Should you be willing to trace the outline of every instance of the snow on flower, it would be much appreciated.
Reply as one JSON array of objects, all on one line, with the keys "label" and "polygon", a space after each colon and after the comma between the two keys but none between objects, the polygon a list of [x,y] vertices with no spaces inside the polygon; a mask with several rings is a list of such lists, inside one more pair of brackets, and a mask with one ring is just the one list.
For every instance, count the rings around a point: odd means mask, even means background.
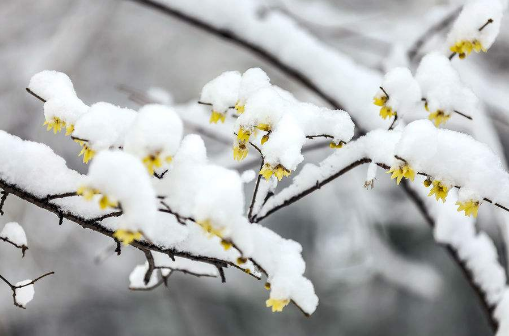
[{"label": "snow on flower", "polygon": [[228,110],[235,107],[238,99],[238,95],[241,79],[241,74],[236,71],[230,71],[222,74],[204,86],[201,93],[200,102],[212,105],[212,111],[210,119],[210,123],[216,123],[220,121],[224,123]]},{"label": "snow on flower", "polygon": [[383,119],[390,118],[397,115],[402,115],[413,111],[421,100],[421,93],[419,85],[413,77],[412,73],[406,68],[399,67],[393,69],[386,74],[380,89],[374,97],[374,104],[381,107],[380,111],[380,115]]},{"label": "snow on flower", "polygon": [[31,79],[29,85],[29,90],[45,100],[44,107],[45,124],[48,130],[52,129],[55,134],[66,128],[66,135],[70,135],[74,129],[74,124],[80,116],[87,112],[88,106],[81,101],[77,96],[72,83],[68,76],[61,72],[45,70],[34,75]]},{"label": "snow on flower", "polygon": [[91,165],[85,182],[78,190],[78,194],[82,195],[87,199],[93,199],[95,194],[100,194],[99,203],[102,208],[120,206],[123,214],[115,231],[114,237],[125,244],[129,244],[135,240],[140,240],[142,236],[149,237],[154,224],[157,211],[157,199],[148,174],[140,160],[133,156],[121,151],[104,151],[99,153]]},{"label": "snow on flower", "polygon": [[123,148],[127,152],[134,155],[140,159],[146,167],[150,174],[153,175],[155,170],[170,162],[177,151],[181,141],[183,132],[183,123],[174,110],[163,105],[157,105],[153,104],[142,107],[131,126],[127,131]]},{"label": "snow on flower", "polygon": [[436,53],[432,53],[425,56],[422,60],[416,72],[416,79],[421,88],[426,110],[430,113],[429,119],[433,121],[436,127],[444,123],[456,112],[470,117],[474,116],[479,104],[478,99],[472,91],[464,85],[457,71],[452,67],[451,63],[446,56]]},{"label": "snow on flower", "polygon": [[473,51],[478,53],[482,51],[485,52],[492,46],[499,32],[503,13],[505,6],[501,0],[474,0],[466,3],[454,24],[447,38],[447,44],[451,52],[458,54],[460,59],[463,59]]},{"label": "snow on flower", "polygon": [[460,187],[458,203],[458,211],[464,211],[467,216],[471,215],[476,216],[480,201],[488,197],[493,203],[497,203],[505,206],[509,205],[509,175],[504,169],[500,160],[488,146],[475,140],[469,135],[449,130],[435,128],[431,122],[426,120],[419,120],[408,125],[404,130],[395,150],[395,155],[402,158],[418,172],[431,176],[425,182],[425,186],[431,186],[430,196],[435,195],[436,199],[444,201],[452,187]]},{"label": "snow on flower", "polygon": [[104,102],[99,102],[91,106],[87,113],[78,119],[75,125],[72,135],[83,148],[80,155],[84,155],[84,162],[87,163],[97,152],[113,148],[119,148],[123,146],[126,134],[136,117],[136,112],[130,109],[120,107]]}]

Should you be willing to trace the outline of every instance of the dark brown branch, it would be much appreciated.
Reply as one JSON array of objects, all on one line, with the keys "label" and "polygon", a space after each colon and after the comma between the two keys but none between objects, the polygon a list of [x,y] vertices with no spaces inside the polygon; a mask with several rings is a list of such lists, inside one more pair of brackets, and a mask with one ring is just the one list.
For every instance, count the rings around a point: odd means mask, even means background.
[{"label": "dark brown branch", "polygon": [[33,285],[38,281],[47,276],[54,274],[56,272],[49,272],[43,275],[42,275],[26,284],[17,286],[10,283],[6,278],[1,275],[0,274],[0,279],[4,281],[10,288],[11,289],[13,294],[12,293],[13,301],[14,305],[20,308],[25,309],[25,307],[18,303],[16,299],[16,290],[19,289],[32,285]]},{"label": "dark brown branch", "polygon": [[314,135],[306,136],[307,139],[324,138],[331,138],[333,139],[334,137],[330,135],[324,134],[320,134],[322,135]]},{"label": "dark brown branch", "polygon": [[46,200],[49,201],[57,199],[70,197],[77,196],[78,196],[76,192],[69,192],[67,193],[58,194],[50,195],[46,196]]},{"label": "dark brown branch", "polygon": [[0,206],[0,215],[4,215],[3,207],[4,207],[6,200],[8,196],[8,191],[7,193],[4,189],[1,193]]},{"label": "dark brown branch", "polygon": [[454,112],[470,120],[474,120],[473,119],[472,117],[465,114],[461,112],[454,110]]},{"label": "dark brown branch", "polygon": [[396,114],[393,120],[393,121],[390,126],[388,130],[393,130],[398,119],[398,115]]},{"label": "dark brown branch", "polygon": [[148,264],[148,268],[144,276],[144,283],[146,286],[149,282],[153,273],[155,268],[154,259],[152,254],[151,251],[147,250],[145,250],[143,251],[146,257]]},{"label": "dark brown branch", "polygon": [[33,96],[39,100],[44,103],[46,102],[46,100],[35,93],[28,88],[26,88],[26,91]]},{"label": "dark brown branch", "polygon": [[490,24],[494,22],[493,19],[489,18],[491,19],[488,19],[486,23],[478,29],[479,32],[483,30],[485,28]]},{"label": "dark brown branch", "polygon": [[[248,218],[250,222],[253,222],[253,214],[254,206],[256,202],[258,192],[259,188],[260,181],[262,176],[259,174],[258,174],[254,190],[250,205],[248,214]],[[260,170],[263,168],[264,164],[264,160],[262,159]]]},{"label": "dark brown branch", "polygon": [[226,283],[226,279],[225,275],[224,270],[222,267],[216,266],[220,276],[221,280],[222,283]]},{"label": "dark brown branch", "polygon": [[19,245],[13,242],[6,238],[0,237],[0,241],[1,240],[14,246],[19,249],[21,249],[22,253],[22,257],[24,257],[26,252],[29,248],[25,245]]}]

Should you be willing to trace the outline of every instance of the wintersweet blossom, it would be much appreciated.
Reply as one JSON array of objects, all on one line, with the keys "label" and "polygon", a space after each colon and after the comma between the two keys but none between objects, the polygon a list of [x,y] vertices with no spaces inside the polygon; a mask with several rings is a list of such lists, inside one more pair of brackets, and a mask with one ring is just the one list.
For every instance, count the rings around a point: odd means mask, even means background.
[{"label": "wintersweet blossom", "polygon": [[451,115],[446,115],[444,111],[440,110],[438,110],[429,114],[428,119],[432,121],[436,127],[438,127],[442,124],[444,124],[449,120],[450,116]]},{"label": "wintersweet blossom", "polygon": [[117,201],[106,195],[103,195],[99,201],[99,205],[101,209],[114,208],[118,207],[118,201]]},{"label": "wintersweet blossom", "polygon": [[82,148],[78,156],[82,156],[83,154],[83,162],[87,164],[95,155],[97,153],[89,147],[85,141],[79,140],[75,140]]},{"label": "wintersweet blossom", "polygon": [[272,307],[272,312],[282,312],[284,308],[284,307],[288,305],[290,301],[289,299],[277,299],[269,298],[266,302],[266,306],[268,307]]},{"label": "wintersweet blossom", "polygon": [[[80,186],[77,191],[77,195],[83,196],[84,199],[88,201],[92,200],[95,195],[102,194],[99,190],[92,188],[88,186]],[[99,201],[99,205],[101,209],[105,209],[110,207],[114,208],[118,207],[118,201],[113,198],[103,194]]]},{"label": "wintersweet blossom", "polygon": [[482,51],[487,53],[487,50],[482,44],[479,40],[475,40],[471,41],[467,40],[460,40],[462,41],[457,41],[454,45],[450,47],[450,51],[458,54],[460,59],[462,59],[466,58],[466,56],[470,55],[473,50],[477,53],[478,53]]},{"label": "wintersweet blossom", "polygon": [[329,144],[329,146],[330,148],[335,149],[341,149],[343,146],[343,142],[341,142],[341,141],[337,143],[333,141]]},{"label": "wintersweet blossom", "polygon": [[113,237],[119,241],[123,243],[123,245],[128,245],[132,243],[132,242],[136,240],[140,240],[143,236],[143,234],[139,231],[132,231],[128,230],[118,229],[113,233]]},{"label": "wintersweet blossom", "polygon": [[435,195],[437,202],[440,198],[445,204],[445,201],[449,191],[449,187],[440,181],[436,180],[435,179],[432,183],[432,187],[433,186],[428,195],[429,196]]},{"label": "wintersweet blossom", "polygon": [[196,222],[197,224],[201,226],[204,231],[208,234],[209,238],[216,236],[222,238],[224,234],[222,229],[218,229],[213,226],[211,220],[207,219],[205,220],[200,220]]},{"label": "wintersweet blossom", "polygon": [[459,212],[463,211],[465,212],[465,216],[470,217],[472,214],[474,218],[477,218],[480,202],[476,200],[470,200],[462,202],[459,201],[455,204],[459,206],[458,207],[457,211]]},{"label": "wintersweet blossom", "polygon": [[386,96],[375,96],[373,101],[376,106],[380,106],[381,107],[380,111],[380,115],[382,119],[386,119],[391,117],[396,116],[396,111],[393,111],[392,107],[387,106],[387,103],[389,98]]},{"label": "wintersweet blossom", "polygon": [[239,103],[241,102],[237,101],[237,103],[235,105],[235,109],[239,115],[243,113],[244,113],[245,109],[245,105]]},{"label": "wintersweet blossom", "polygon": [[399,185],[402,179],[405,178],[409,179],[413,182],[415,177],[415,172],[408,164],[404,164],[404,165],[395,166],[391,167],[389,171],[386,173],[388,173],[392,174],[390,179],[396,179],[397,184]]},{"label": "wintersweet blossom", "polygon": [[150,175],[154,175],[155,169],[163,167],[162,166],[164,161],[167,163],[171,163],[173,159],[173,157],[172,156],[168,156],[164,158],[161,157],[161,153],[160,152],[156,152],[152,154],[145,157],[144,157],[142,161],[145,166],[150,174]]},{"label": "wintersweet blossom", "polygon": [[226,115],[222,113],[218,112],[214,110],[212,110],[211,116],[209,122],[217,125],[218,121],[222,121],[220,122],[223,123],[225,122]]},{"label": "wintersweet blossom", "polygon": [[80,186],[77,191],[77,195],[83,196],[85,200],[89,201],[93,199],[93,196],[100,193],[99,191],[90,187],[86,186]]},{"label": "wintersweet blossom", "polygon": [[222,239],[221,242],[221,244],[225,251],[229,250],[233,245],[231,241],[226,239]]},{"label": "wintersweet blossom", "polygon": [[272,176],[273,174],[279,180],[277,181],[281,181],[283,177],[287,177],[291,175],[291,171],[287,169],[283,166],[280,164],[274,167],[273,166],[269,164],[265,164],[258,174],[262,175],[266,180],[269,180]]},{"label": "wintersweet blossom", "polygon": [[[56,134],[62,131],[62,129],[66,127],[66,125],[64,121],[57,117],[53,117],[52,119],[48,120],[45,121],[43,125],[46,126],[47,126],[47,131],[49,131],[53,129],[53,133]],[[66,135],[68,135],[67,133],[66,131]]]},{"label": "wintersweet blossom", "polygon": [[240,161],[241,161],[246,158],[246,157],[248,153],[248,149],[245,143],[246,142],[237,142],[236,145],[234,145],[233,155],[235,160]]}]

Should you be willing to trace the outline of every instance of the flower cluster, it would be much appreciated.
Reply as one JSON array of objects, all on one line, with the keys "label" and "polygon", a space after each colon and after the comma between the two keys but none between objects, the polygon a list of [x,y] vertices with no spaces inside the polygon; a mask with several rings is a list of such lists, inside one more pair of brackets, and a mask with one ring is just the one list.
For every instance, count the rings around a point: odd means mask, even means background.
[{"label": "flower cluster", "polygon": [[402,164],[404,165],[399,165],[391,167],[389,171],[386,173],[388,173],[392,174],[390,179],[396,179],[397,184],[399,185],[402,179],[405,178],[409,179],[414,182],[415,176],[415,171],[406,163]]},{"label": "flower cluster", "polygon": [[450,47],[450,51],[454,53],[457,53],[460,59],[462,59],[466,58],[466,56],[470,55],[473,50],[477,53],[478,53],[482,51],[487,53],[487,50],[482,44],[479,40],[468,41],[468,40],[457,41],[453,46]]}]

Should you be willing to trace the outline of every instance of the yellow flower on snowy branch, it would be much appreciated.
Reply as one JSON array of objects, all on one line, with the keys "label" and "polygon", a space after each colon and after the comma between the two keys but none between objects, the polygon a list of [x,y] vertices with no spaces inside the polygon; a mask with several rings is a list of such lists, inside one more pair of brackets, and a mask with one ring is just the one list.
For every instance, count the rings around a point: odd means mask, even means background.
[{"label": "yellow flower on snowy branch", "polygon": [[445,201],[449,191],[449,187],[441,182],[442,181],[434,180],[432,183],[433,186],[428,195],[429,196],[435,195],[437,202],[440,198],[445,204]]},{"label": "yellow flower on snowy branch", "polygon": [[455,204],[459,206],[458,207],[457,211],[459,212],[464,211],[466,216],[468,217],[472,215],[475,219],[477,217],[480,204],[480,201],[470,200],[469,201],[461,202],[459,201]]},{"label": "yellow flower on snowy branch", "polygon": [[217,236],[221,238],[223,237],[223,229],[218,229],[214,227],[209,219],[205,220],[197,221],[196,223],[201,226],[203,230],[207,233],[208,233],[210,239],[213,236]]},{"label": "yellow flower on snowy branch", "polygon": [[238,114],[240,114],[244,113],[245,109],[245,106],[241,104],[239,103],[241,102],[237,102],[235,105],[235,110],[236,110]]},{"label": "yellow flower on snowy branch", "polygon": [[470,40],[463,40],[457,42],[452,46],[450,47],[450,51],[458,54],[460,59],[462,59],[466,58],[466,56],[470,55],[473,50],[477,53],[478,53],[482,51],[487,53],[487,49],[483,47],[482,43],[478,40],[468,41]]},{"label": "yellow flower on snowy branch", "polygon": [[269,164],[265,164],[258,174],[262,175],[266,180],[269,180],[272,176],[273,174],[279,180],[277,181],[281,181],[283,177],[287,177],[291,175],[291,171],[287,169],[279,163],[276,167],[273,167]]},{"label": "yellow flower on snowy branch", "polygon": [[80,186],[77,191],[77,195],[83,196],[85,200],[89,201],[93,199],[93,196],[100,193],[99,191],[90,187],[86,186]]},{"label": "yellow flower on snowy branch", "polygon": [[246,158],[246,157],[248,153],[248,149],[245,143],[243,142],[241,142],[234,146],[233,155],[235,160],[240,161],[241,161]]},{"label": "yellow flower on snowy branch", "polygon": [[105,195],[103,195],[100,200],[99,203],[100,208],[103,209],[103,210],[112,207],[110,208],[115,208],[118,206],[118,202],[116,200],[112,200],[112,199]]},{"label": "yellow flower on snowy branch", "polygon": [[47,126],[47,131],[49,131],[53,129],[53,133],[56,134],[62,131],[62,129],[66,127],[66,123],[59,118],[57,117],[53,117],[52,119],[48,120],[45,121],[43,125],[46,126]]},{"label": "yellow flower on snowy branch", "polygon": [[123,243],[123,245],[128,245],[132,243],[133,241],[141,239],[143,235],[140,231],[136,231],[136,232],[128,230],[119,229],[114,232],[113,235],[114,238]]},{"label": "yellow flower on snowy branch", "polygon": [[[159,152],[156,152],[156,153],[146,156],[142,161],[145,166],[150,174],[151,175],[153,175],[156,168],[158,168],[162,167],[163,161]],[[169,156],[165,158],[166,163],[171,163],[173,157]]]},{"label": "yellow flower on snowy branch", "polygon": [[212,125],[212,123],[217,124],[219,120],[220,121],[223,123],[225,122],[226,115],[222,113],[218,112],[214,110],[213,110],[211,114],[211,116],[209,121]]},{"label": "yellow flower on snowy branch", "polygon": [[439,127],[442,123],[444,124],[449,120],[450,116],[451,115],[447,115],[441,110],[437,110],[437,111],[430,114],[428,118],[429,120],[433,121],[434,125],[437,127]]},{"label": "yellow flower on snowy branch", "polygon": [[237,138],[239,142],[248,142],[251,135],[251,131],[242,127],[240,127],[238,132],[237,134]]},{"label": "yellow flower on snowy branch", "polygon": [[330,148],[335,149],[341,149],[343,146],[343,142],[341,141],[338,143],[337,143],[333,141],[329,144],[329,146]]},{"label": "yellow flower on snowy branch", "polygon": [[405,165],[395,166],[391,167],[389,171],[386,173],[388,173],[392,174],[390,179],[396,179],[397,184],[399,185],[402,179],[405,178],[409,179],[414,182],[415,176],[415,171],[407,164],[403,164]]},{"label": "yellow flower on snowy branch", "polygon": [[74,130],[74,125],[70,124],[69,123],[66,127],[66,131],[65,135],[68,136],[72,134]]},{"label": "yellow flower on snowy branch", "polygon": [[284,308],[285,307],[289,304],[290,300],[288,299],[275,299],[269,298],[266,302],[266,306],[270,308],[271,306],[272,308],[272,312],[282,312]]},{"label": "yellow flower on snowy branch", "polygon": [[396,111],[392,111],[394,110],[390,107],[386,105],[389,99],[387,95],[383,95],[385,96],[375,96],[373,100],[373,102],[376,106],[380,106],[381,107],[380,111],[380,115],[384,120],[391,117],[396,116]]},{"label": "yellow flower on snowy branch", "polygon": [[78,140],[77,143],[79,143],[82,148],[78,156],[82,156],[83,154],[83,162],[87,164],[95,155],[95,151],[90,148],[86,143],[86,142]]}]

